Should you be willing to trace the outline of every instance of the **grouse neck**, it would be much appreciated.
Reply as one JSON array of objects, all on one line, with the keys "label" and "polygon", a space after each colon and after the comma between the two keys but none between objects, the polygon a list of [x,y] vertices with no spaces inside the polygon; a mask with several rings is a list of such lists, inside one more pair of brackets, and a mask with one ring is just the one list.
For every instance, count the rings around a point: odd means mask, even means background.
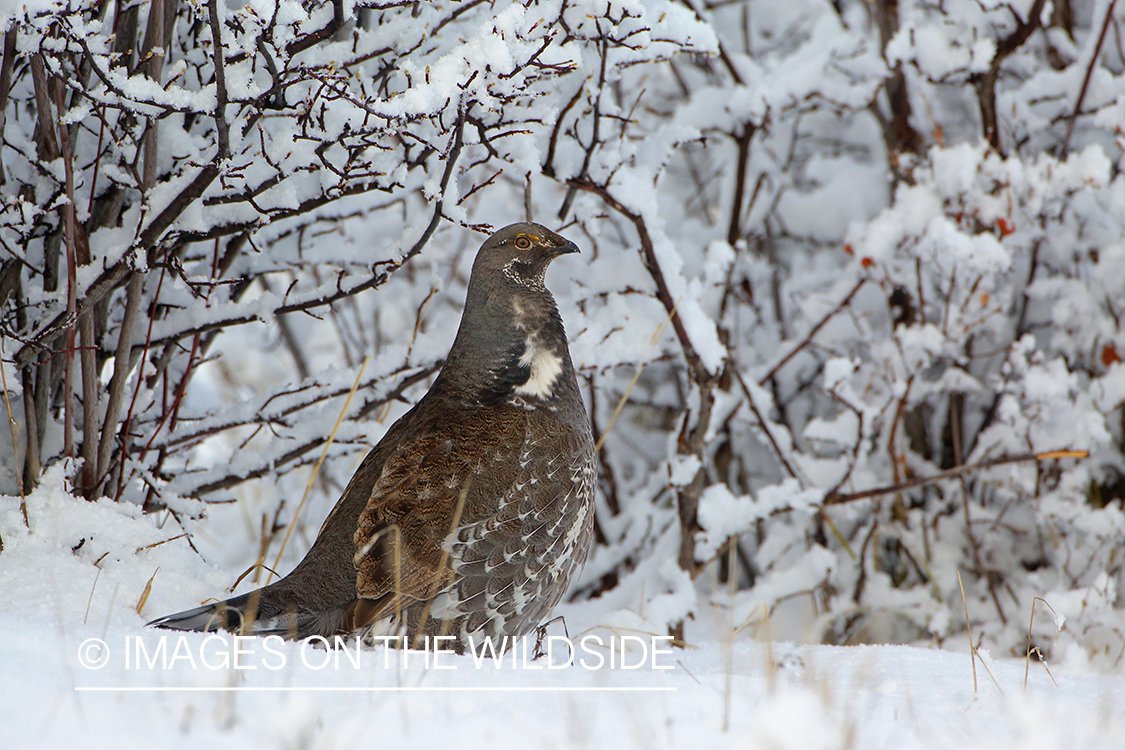
[{"label": "grouse neck", "polygon": [[484,406],[508,405],[527,408],[548,404],[561,396],[574,376],[566,345],[565,331],[554,300],[546,290],[487,290],[471,283],[465,309],[457,335],[439,379],[443,391],[465,403]]}]

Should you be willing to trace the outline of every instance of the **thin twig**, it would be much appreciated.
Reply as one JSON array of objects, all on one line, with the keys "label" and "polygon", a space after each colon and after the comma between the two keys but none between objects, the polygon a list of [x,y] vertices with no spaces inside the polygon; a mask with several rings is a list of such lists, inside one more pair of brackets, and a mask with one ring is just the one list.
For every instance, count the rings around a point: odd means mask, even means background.
[{"label": "thin twig", "polygon": [[[446,581],[445,571],[450,551],[449,545],[442,544],[438,565],[431,580],[431,586],[423,609],[419,618],[419,623],[416,629],[414,644],[416,649],[421,637],[433,603],[441,585]],[[458,529],[469,489],[466,485],[461,491],[454,512],[446,538],[453,538]],[[402,585],[396,579],[396,586]]]},{"label": "thin twig", "polygon": [[1085,73],[1074,108],[1070,115],[1065,136],[1060,151],[1060,159],[1065,160],[1068,154],[1071,139],[1080,110],[1088,90],[1093,71],[1100,56],[1101,50],[1113,17],[1114,10],[1117,0],[1110,0],[1092,56]]},{"label": "thin twig", "polygon": [[834,317],[849,305],[854,296],[866,282],[867,278],[861,278],[838,305],[820,320],[808,333],[801,342],[772,367],[758,382],[762,387],[771,380],[781,368],[785,366],[792,358],[809,345],[822,328]]},{"label": "thin twig", "polygon": [[1065,458],[1088,458],[1089,452],[1082,450],[1060,450],[1036,454],[1030,453],[1011,456],[1005,456],[973,464],[957,466],[929,477],[918,477],[891,485],[852,493],[828,493],[821,504],[825,506],[842,504],[898,492],[906,489],[933,484],[948,479],[955,478],[967,473],[1001,465],[1032,461],[1040,461]]},{"label": "thin twig", "polygon": [[747,404],[758,421],[760,427],[773,448],[776,455],[790,477],[801,479],[789,462],[772,432],[767,421],[758,408],[736,362],[731,359],[730,368],[739,384]]},{"label": "thin twig", "polygon": [[[151,0],[149,7],[148,21],[141,54],[141,66],[152,81],[159,83],[164,54],[155,54],[155,48],[162,48],[166,46],[163,39],[165,6],[165,0]],[[142,144],[144,159],[142,175],[142,191],[146,193],[155,185],[158,159],[158,140],[159,120],[155,117],[149,117],[142,138]],[[224,96],[220,91],[219,96]]]},{"label": "thin twig", "polygon": [[[986,568],[980,552],[980,545],[975,535],[970,509],[970,494],[965,474],[958,475],[961,492],[962,509],[965,523],[965,536],[968,542],[978,577],[985,582],[1002,624],[1007,625],[1007,620],[995,583]],[[964,407],[964,394],[954,393],[949,396],[948,418],[954,459],[954,463],[961,464],[964,456],[962,441],[963,430],[962,425],[962,414]],[[966,350],[972,349],[970,344],[966,344]]]},{"label": "thin twig", "polygon": [[676,302],[671,293],[656,255],[655,248],[643,216],[632,211],[619,201],[603,186],[588,180],[571,179],[567,183],[578,188],[598,195],[612,208],[630,221],[637,230],[641,245],[642,260],[657,286],[657,298],[671,317],[674,330],[694,379],[702,386],[714,380],[714,375],[707,369],[694,346],[680,317],[676,311]]}]

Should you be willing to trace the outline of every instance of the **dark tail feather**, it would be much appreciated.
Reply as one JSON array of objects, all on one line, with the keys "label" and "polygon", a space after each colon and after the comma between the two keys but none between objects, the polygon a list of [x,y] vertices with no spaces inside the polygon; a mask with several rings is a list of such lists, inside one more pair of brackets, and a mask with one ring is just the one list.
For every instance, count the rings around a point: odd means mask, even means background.
[{"label": "dark tail feather", "polygon": [[225,630],[242,635],[277,635],[287,639],[302,639],[314,636],[330,637],[340,633],[344,617],[344,608],[326,612],[320,612],[291,608],[285,608],[262,601],[262,589],[227,600],[206,605],[153,620],[145,626],[184,631],[212,632]]},{"label": "dark tail feather", "polygon": [[[239,596],[229,600],[205,605],[156,619],[146,624],[146,627],[156,627],[167,629],[186,631],[211,632],[226,630],[233,632],[241,632],[247,622],[251,595],[257,602],[259,591]],[[251,629],[255,622],[249,622]]]}]

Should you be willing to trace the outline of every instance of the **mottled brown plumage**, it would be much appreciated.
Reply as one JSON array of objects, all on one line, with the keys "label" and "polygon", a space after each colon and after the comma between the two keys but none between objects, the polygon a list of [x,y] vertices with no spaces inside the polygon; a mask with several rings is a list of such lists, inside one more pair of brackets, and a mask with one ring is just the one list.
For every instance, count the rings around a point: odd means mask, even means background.
[{"label": "mottled brown plumage", "polygon": [[543,280],[552,259],[578,248],[538,224],[516,224],[498,231],[484,243],[475,261],[460,329],[442,371],[427,394],[393,426],[365,458],[304,558],[287,577],[258,591],[154,621],[160,627],[187,630],[240,629],[244,632],[302,638],[314,635],[452,635],[457,651],[481,645],[484,638],[519,637],[531,631],[549,614],[585,561],[592,533],[595,465],[592,439],[557,308]]}]

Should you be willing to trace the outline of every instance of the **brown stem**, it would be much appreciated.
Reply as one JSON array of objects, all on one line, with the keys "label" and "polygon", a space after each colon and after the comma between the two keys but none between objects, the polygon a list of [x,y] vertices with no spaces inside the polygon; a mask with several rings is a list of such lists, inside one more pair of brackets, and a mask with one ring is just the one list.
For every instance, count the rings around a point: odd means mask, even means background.
[{"label": "brown stem", "polygon": [[[603,39],[600,48],[600,66],[596,97],[594,99],[591,118],[592,122],[591,139],[585,151],[583,163],[578,174],[578,180],[587,180],[590,166],[594,152],[600,144],[601,104],[601,97],[605,87],[608,52],[608,43]],[[569,211],[578,189],[575,185],[569,185],[568,190],[558,213],[559,220],[564,221]]]},{"label": "brown stem", "polygon": [[82,392],[83,440],[80,452],[83,462],[79,480],[79,491],[88,499],[94,499],[93,492],[96,481],[99,400],[98,395],[97,346],[93,316],[90,311],[79,317],[81,349],[80,357],[82,384]]},{"label": "brown stem", "polygon": [[[418,254],[428,242],[439,224],[442,215],[444,196],[454,172],[455,167],[463,146],[463,132],[465,121],[465,111],[460,109],[451,144],[445,159],[445,165],[440,183],[440,196],[435,203],[434,209],[429,223],[421,236],[400,261],[393,265],[391,270],[397,269],[404,263]],[[383,273],[376,277],[385,280],[387,274]],[[383,282],[373,279],[372,286]]]},{"label": "brown stem", "polygon": [[54,81],[55,103],[58,109],[58,135],[61,145],[65,174],[67,201],[61,208],[66,240],[68,278],[67,291],[67,314],[66,349],[64,356],[64,455],[70,457],[74,456],[73,433],[74,411],[73,372],[73,356],[75,345],[77,314],[77,253],[75,237],[74,183],[68,129],[62,121],[64,87],[61,80],[56,77]]},{"label": "brown stem", "polygon": [[982,120],[983,135],[995,151],[1002,155],[996,100],[996,87],[1001,65],[1008,57],[1021,47],[1040,25],[1040,19],[1046,0],[1035,0],[1025,20],[1019,22],[1016,29],[1008,36],[998,42],[996,51],[987,71],[971,75],[970,80],[976,89]]},{"label": "brown stem", "polygon": [[131,346],[133,331],[140,306],[141,293],[143,289],[143,274],[133,271],[130,275],[127,285],[125,308],[118,336],[114,360],[114,370],[109,386],[109,395],[105,414],[103,420],[98,452],[96,476],[99,490],[106,484],[114,440],[117,433],[118,417],[128,375],[132,367]]},{"label": "brown stem", "polygon": [[[694,578],[703,568],[696,559],[695,546],[696,536],[702,529],[698,519],[699,502],[707,477],[706,469],[701,465],[689,484],[678,489],[676,496],[681,532],[678,562],[680,568],[690,573]],[[699,413],[694,425],[687,435],[678,441],[678,452],[682,455],[697,456],[701,461],[704,457],[706,431],[709,427],[714,404],[714,390],[713,385],[700,386],[700,398]]]},{"label": "brown stem", "polygon": [[[16,55],[16,43],[17,25],[13,22],[4,35],[3,60],[2,67],[0,67],[0,133],[4,132],[8,99],[10,92],[12,70]],[[5,182],[5,175],[2,162],[0,160],[0,186]]]},{"label": "brown stem", "polygon": [[25,442],[26,448],[23,472],[23,484],[26,491],[31,491],[37,484],[42,469],[40,452],[41,448],[38,423],[39,416],[34,396],[35,388],[30,367],[20,371],[22,388],[25,420]]},{"label": "brown stem", "polygon": [[700,384],[707,384],[714,380],[714,375],[708,371],[697,352],[676,309],[677,303],[672,296],[655,254],[655,249],[643,217],[627,208],[608,192],[606,188],[591,181],[572,179],[567,182],[578,188],[598,195],[612,208],[633,223],[639,235],[643,261],[657,287],[657,298],[668,314],[694,380]]},{"label": "brown stem", "polygon": [[332,0],[333,8],[333,18],[328,24],[317,31],[295,40],[287,46],[286,51],[289,57],[293,56],[304,50],[309,48],[330,37],[343,27],[345,20],[343,0]]},{"label": "brown stem", "polygon": [[53,119],[46,71],[41,53],[36,53],[30,56],[30,62],[36,106],[37,120],[37,154],[42,161],[47,162],[53,161],[59,157],[59,148],[55,137],[56,129]]},{"label": "brown stem", "polygon": [[[922,138],[910,123],[912,111],[906,79],[901,61],[897,61],[884,86],[891,117],[886,132],[888,149],[892,152],[903,152],[920,153],[923,145]],[[885,58],[885,47],[899,28],[899,0],[876,0],[875,7],[876,20],[879,30],[881,50]]]},{"label": "brown stem", "polygon": [[[223,59],[223,50],[219,17],[218,12],[218,0],[208,0],[209,20],[213,48],[212,52],[215,70],[216,98],[215,120],[218,143],[218,149],[216,161],[221,161],[229,157],[229,125],[226,119],[226,110],[228,98],[225,76],[225,69]],[[343,13],[341,9],[337,6],[337,12]],[[339,7],[339,0],[335,3]]]},{"label": "brown stem", "polygon": [[912,488],[934,484],[945,480],[959,477],[964,474],[1006,464],[1067,458],[1088,458],[1088,452],[1082,451],[1061,450],[1041,453],[1029,453],[1003,457],[954,467],[929,477],[917,477],[890,485],[851,493],[828,493],[821,502],[822,506],[838,505],[900,492]]},{"label": "brown stem", "polygon": [[[165,47],[163,39],[165,0],[150,0],[148,20],[141,56],[143,66],[147,75],[153,81],[159,84],[163,55],[154,55],[154,48]],[[142,191],[146,193],[155,184],[158,159],[158,135],[159,121],[155,116],[148,119],[142,141],[144,159],[142,177]]]},{"label": "brown stem", "polygon": [[[695,423],[689,431],[685,422],[685,433],[680,436],[677,452],[681,455],[693,455],[703,460],[706,432],[710,422],[717,376],[709,371],[696,350],[677,311],[678,302],[671,295],[643,216],[630,210],[619,201],[603,186],[584,179],[572,179],[567,182],[571,187],[594,193],[633,224],[640,240],[642,260],[656,286],[657,297],[667,312],[687,363],[689,377],[699,389],[699,413]],[[698,503],[706,477],[706,470],[701,467],[688,485],[679,488],[677,492],[677,505],[681,529],[681,544],[678,561],[681,568],[694,576],[701,570],[694,553],[695,537],[700,528],[698,521]]]},{"label": "brown stem", "polygon": [[734,190],[728,230],[727,242],[733,248],[742,237],[742,221],[745,184],[750,154],[750,147],[756,128],[753,123],[747,122],[734,138],[737,146],[737,164]]},{"label": "brown stem", "polygon": [[568,113],[580,99],[584,90],[584,85],[580,85],[574,96],[567,103],[559,113],[553,125],[542,170],[545,175],[554,178],[556,174],[554,164],[557,143],[565,118]]},{"label": "brown stem", "polygon": [[125,483],[125,460],[129,450],[130,436],[130,426],[136,403],[143,380],[143,370],[151,339],[153,326],[157,315],[157,308],[163,283],[166,273],[163,267],[158,280],[156,289],[148,310],[148,323],[145,343],[140,358],[140,369],[137,374],[135,387],[129,406],[119,432],[121,445],[120,454],[120,465],[117,475],[117,485],[114,500],[119,501],[123,492]]},{"label": "brown stem", "polygon": [[203,166],[195,177],[143,230],[134,246],[139,249],[146,250],[154,247],[163,234],[188,206],[201,197],[204,191],[219,174],[219,166],[213,162]]}]

